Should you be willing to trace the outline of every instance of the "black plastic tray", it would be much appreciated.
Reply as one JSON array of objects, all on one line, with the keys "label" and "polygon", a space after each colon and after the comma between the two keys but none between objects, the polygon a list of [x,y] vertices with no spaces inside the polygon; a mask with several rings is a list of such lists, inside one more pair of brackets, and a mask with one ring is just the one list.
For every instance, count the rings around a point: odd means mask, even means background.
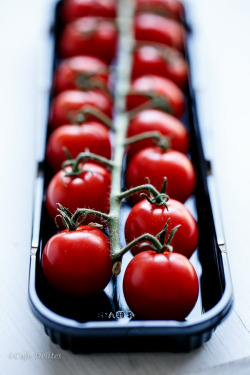
[{"label": "black plastic tray", "polygon": [[[191,151],[190,155],[195,167],[197,175],[197,185],[195,194],[186,204],[192,213],[197,218],[199,231],[199,245],[191,260],[199,276],[200,292],[198,300],[194,309],[185,321],[155,321],[137,320],[128,308],[122,292],[122,281],[124,270],[132,255],[128,254],[124,257],[121,275],[111,281],[104,291],[95,297],[79,301],[60,296],[49,287],[43,275],[41,268],[41,255],[46,242],[57,230],[48,216],[44,203],[44,195],[51,173],[44,159],[49,105],[51,98],[51,91],[41,89],[39,106],[42,116],[38,125],[37,159],[38,163],[38,169],[35,186],[33,224],[30,265],[29,286],[29,303],[34,314],[43,324],[46,332],[54,343],[60,344],[62,348],[69,349],[74,352],[149,351],[189,351],[199,346],[210,338],[213,332],[230,311],[233,302],[231,281],[226,250],[216,199],[210,161],[205,160],[202,145],[191,77],[186,92],[187,109],[183,119],[190,132],[191,144]],[[52,72],[57,62],[56,57],[56,41],[58,33],[61,27],[59,15],[60,2],[56,4],[53,27],[46,48],[47,57],[51,57],[49,64],[50,69],[42,71],[45,75],[40,82],[52,82]],[[130,208],[126,202],[122,207],[121,214],[121,238],[124,243],[123,228],[125,219]],[[186,58],[190,59],[186,50]]]}]

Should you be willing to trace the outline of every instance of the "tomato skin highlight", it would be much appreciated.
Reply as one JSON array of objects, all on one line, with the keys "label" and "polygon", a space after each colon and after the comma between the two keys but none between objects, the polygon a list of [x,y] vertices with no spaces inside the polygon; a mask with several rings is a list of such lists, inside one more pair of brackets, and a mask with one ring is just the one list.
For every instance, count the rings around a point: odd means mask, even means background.
[{"label": "tomato skin highlight", "polygon": [[65,91],[66,90],[81,89],[79,82],[80,75],[88,73],[92,73],[91,79],[93,79],[104,86],[108,91],[108,65],[102,60],[98,58],[92,56],[88,56],[80,55],[81,56],[76,56],[66,59],[61,62],[56,70],[54,78],[54,90],[57,92]]},{"label": "tomato skin highlight", "polygon": [[79,153],[83,152],[87,149],[91,152],[109,159],[111,158],[111,144],[109,136],[109,130],[102,124],[94,121],[90,121],[80,125],[63,125],[53,131],[48,140],[46,157],[48,162],[54,171],[60,170],[63,162],[67,159],[65,152],[62,150],[65,146],[73,158],[77,157]]},{"label": "tomato skin highlight", "polygon": [[59,53],[61,57],[68,57],[82,54],[94,56],[98,57],[110,63],[113,59],[115,55],[117,42],[117,28],[115,22],[109,19],[93,17],[82,17],[67,24],[62,31],[60,40],[59,41]]},{"label": "tomato skin highlight", "polygon": [[[111,175],[104,167],[88,162],[82,166],[83,171],[87,170],[75,177],[69,176],[65,177],[65,172],[61,170],[54,175],[49,184],[47,189],[45,202],[47,210],[52,220],[58,215],[57,206],[58,203],[67,208],[71,213],[75,212],[77,208],[88,208],[100,211],[108,214],[110,205],[109,198],[111,182]],[[101,221],[96,218],[94,218],[90,215],[87,215],[86,222],[95,221]],[[67,166],[66,170],[71,171],[71,168]]]},{"label": "tomato skin highlight", "polygon": [[160,43],[177,49],[183,51],[186,38],[186,33],[184,28],[181,24],[174,20],[156,14],[148,13],[142,13],[135,16],[134,25],[134,36],[136,40],[140,41],[144,41]]},{"label": "tomato skin highlight", "polygon": [[145,319],[160,320],[183,320],[192,310],[198,298],[199,287],[198,278],[192,265],[187,258],[180,254],[165,252],[161,254],[154,251],[144,251],[134,257],[128,265],[124,276],[123,287],[125,298],[131,310],[137,315]]},{"label": "tomato skin highlight", "polygon": [[60,292],[71,297],[80,298],[84,298],[102,291],[106,286],[110,280],[112,275],[112,267],[110,253],[110,246],[108,238],[99,229],[88,226],[81,226],[75,231],[70,231],[66,230],[58,233],[49,239],[44,249],[42,256],[42,267],[45,277],[50,285]]},{"label": "tomato skin highlight", "polygon": [[[160,132],[164,136],[169,136],[171,149],[179,151],[183,153],[187,153],[189,149],[189,136],[188,132],[186,128],[178,119],[171,115],[162,111],[154,109],[150,109],[139,112],[136,116],[134,116],[130,122],[127,134],[128,138],[136,135],[151,131],[156,131]],[[139,151],[148,147],[156,146],[153,140],[148,139],[131,144],[127,149],[128,153],[128,158],[129,160]]]},{"label": "tomato skin highlight", "polygon": [[[171,197],[181,202],[185,202],[194,192],[196,181],[196,176],[194,168],[187,156],[177,151],[169,150],[165,152],[159,147],[150,147],[142,150],[133,156],[128,164],[126,172],[126,186],[129,188],[144,184],[147,182],[148,177],[150,182],[158,191],[160,191],[165,177],[167,177],[167,194]],[[134,201],[138,201],[140,195],[135,195],[133,198]]]},{"label": "tomato skin highlight", "polygon": [[[54,129],[62,125],[68,124],[71,120],[71,115],[74,115],[80,112],[83,107],[87,106],[91,106],[97,108],[111,118],[112,114],[113,103],[111,97],[106,93],[96,90],[81,91],[79,90],[67,90],[58,94],[54,99],[51,105],[50,118],[50,128]],[[89,120],[96,119],[94,116],[89,115],[88,118]]]},{"label": "tomato skin highlight", "polygon": [[164,15],[172,16],[178,18],[179,18],[183,17],[184,13],[184,8],[183,4],[179,1],[175,0],[135,0],[136,7],[136,11],[139,12],[144,11],[148,12],[157,11],[161,12]]},{"label": "tomato skin highlight", "polygon": [[131,90],[127,98],[127,109],[130,110],[135,108],[144,103],[148,102],[151,99],[144,94],[153,93],[159,96],[165,98],[167,103],[170,105],[171,109],[173,115],[179,117],[184,113],[185,107],[185,98],[181,90],[175,83],[168,79],[155,75],[145,75],[140,77],[133,80],[131,86]]},{"label": "tomato skin highlight", "polygon": [[[129,243],[136,238],[146,233],[149,233],[156,236],[162,229],[169,218],[169,221],[166,239],[168,237],[174,227],[178,225],[181,225],[175,234],[171,244],[173,247],[175,253],[180,253],[189,259],[197,247],[198,241],[198,230],[196,222],[191,214],[183,204],[173,199],[169,199],[167,203],[168,210],[163,206],[159,206],[152,204],[145,199],[135,204],[132,208],[125,224],[125,238],[127,243]],[[142,251],[137,244],[131,251],[133,255],[137,254]],[[150,247],[143,248],[143,250],[150,249]]]},{"label": "tomato skin highlight", "polygon": [[132,69],[132,78],[136,78],[145,75],[151,74],[160,76],[168,78],[181,87],[185,87],[187,83],[188,75],[188,65],[182,54],[176,50],[172,48],[161,45],[163,47],[161,49],[153,45],[148,44],[138,47],[135,51],[133,56]]},{"label": "tomato skin highlight", "polygon": [[112,18],[116,18],[116,1],[114,0],[67,0],[63,2],[62,12],[62,16],[65,22],[70,22],[80,17],[89,16],[94,16]]}]

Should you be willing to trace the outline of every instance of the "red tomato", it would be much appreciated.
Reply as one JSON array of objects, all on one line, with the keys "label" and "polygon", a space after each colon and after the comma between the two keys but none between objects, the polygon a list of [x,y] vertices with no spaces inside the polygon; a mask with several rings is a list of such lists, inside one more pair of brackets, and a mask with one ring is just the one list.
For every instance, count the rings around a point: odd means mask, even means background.
[{"label": "red tomato", "polygon": [[154,75],[144,75],[144,76],[137,78],[132,81],[131,87],[131,91],[127,99],[127,106],[128,110],[134,109],[140,105],[147,102],[150,98],[146,95],[152,93],[164,99],[169,106],[173,115],[179,117],[182,115],[185,109],[185,99],[183,94],[179,87],[169,79]]},{"label": "red tomato", "polygon": [[71,22],[64,27],[59,43],[59,52],[62,57],[67,57],[82,54],[84,54],[96,56],[109,62],[114,58],[117,40],[117,29],[114,21],[103,18],[89,17],[83,17]]},{"label": "red tomato", "polygon": [[[110,173],[103,167],[87,161],[82,167],[83,172],[77,176],[65,176],[65,172],[62,170],[56,173],[49,183],[46,194],[46,207],[52,220],[58,215],[57,207],[57,203],[61,204],[74,214],[77,208],[88,208],[97,210],[105,213],[109,213],[109,197],[111,181]],[[89,214],[86,219],[89,223],[93,219]],[[72,168],[68,167],[65,169],[70,172]]]},{"label": "red tomato", "polygon": [[[128,138],[133,136],[147,132],[154,131],[158,131],[164,136],[168,136],[170,140],[171,148],[179,151],[183,153],[187,153],[189,148],[189,136],[188,132],[186,128],[179,120],[172,116],[164,112],[154,109],[150,109],[139,112],[130,122],[127,134]],[[145,148],[150,147],[155,145],[153,140],[148,139],[131,144],[128,148],[128,160],[136,153],[141,150]]]},{"label": "red tomato", "polygon": [[[55,128],[62,125],[72,122],[72,116],[75,118],[78,112],[79,114],[85,106],[91,106],[97,108],[110,117],[112,116],[112,109],[113,105],[112,100],[107,93],[96,90],[81,91],[75,90],[67,90],[58,94],[54,99],[51,106],[50,119],[50,124],[51,128]],[[95,119],[95,117],[88,116],[88,119]]]},{"label": "red tomato", "polygon": [[135,314],[145,319],[166,320],[184,320],[187,315],[191,312],[198,298],[199,287],[198,278],[192,265],[187,258],[180,254],[167,252],[161,253],[157,253],[154,251],[144,251],[134,257],[128,265],[124,276],[123,285],[124,295],[128,305]]},{"label": "red tomato", "polygon": [[[191,214],[183,204],[173,199],[169,199],[167,203],[168,211],[164,206],[160,206],[152,204],[145,199],[136,204],[131,210],[125,225],[125,234],[126,242],[128,243],[145,233],[149,233],[156,236],[162,229],[169,218],[170,219],[168,226],[166,239],[168,237],[174,227],[181,225],[175,234],[171,244],[175,252],[180,253],[188,258],[190,258],[197,246],[198,240],[198,230],[196,222]],[[135,255],[141,251],[138,244],[132,248],[132,253]],[[143,251],[147,249],[143,247]]]},{"label": "red tomato", "polygon": [[103,125],[97,122],[87,122],[81,125],[64,125],[53,131],[49,138],[47,146],[47,159],[51,167],[56,171],[60,170],[63,162],[67,159],[65,152],[63,151],[63,147],[67,148],[73,158],[76,158],[80,152],[84,152],[87,147],[90,152],[100,155],[109,159],[111,158],[111,146],[108,129]]},{"label": "red tomato", "polygon": [[[184,202],[193,194],[196,181],[196,177],[194,168],[191,162],[186,155],[177,151],[169,150],[165,152],[159,147],[150,147],[152,148],[147,148],[140,151],[132,158],[128,165],[126,173],[126,186],[129,188],[144,184],[147,182],[146,178],[149,178],[150,182],[156,189],[160,191],[165,177],[167,177],[167,193],[170,197],[182,202]],[[138,201],[140,195],[137,195],[133,198]]]},{"label": "red tomato", "polygon": [[100,85],[107,89],[108,81],[108,65],[103,61],[95,57],[87,56],[82,55],[69,58],[62,61],[56,70],[54,80],[55,91],[60,92],[60,91],[76,89],[86,89],[86,83],[93,83],[95,82]]},{"label": "red tomato", "polygon": [[186,37],[185,29],[181,24],[174,20],[156,14],[148,13],[142,13],[135,16],[134,31],[135,39],[141,41],[145,41],[161,43],[175,48],[182,51],[184,48]]},{"label": "red tomato", "polygon": [[101,292],[106,286],[110,280],[112,275],[112,267],[110,253],[110,245],[108,239],[101,230],[88,226],[80,226],[74,231],[65,230],[56,234],[50,238],[45,247],[42,256],[42,267],[45,277],[50,285],[60,292],[71,297],[82,298]]},{"label": "red tomato", "polygon": [[172,16],[176,18],[180,18],[183,17],[184,13],[184,9],[183,5],[180,1],[176,0],[135,0],[136,7],[136,11],[153,12],[158,12],[163,15],[166,16]]},{"label": "red tomato", "polygon": [[116,0],[66,0],[63,4],[62,11],[62,15],[65,22],[69,22],[74,20],[80,17],[89,16],[96,16],[101,17],[116,18]]},{"label": "red tomato", "polygon": [[173,81],[179,86],[183,87],[186,85],[188,76],[188,65],[182,54],[175,49],[161,45],[154,45],[146,44],[148,45],[139,46],[135,51],[133,57],[132,73],[132,77],[135,78],[140,76],[149,74],[153,74],[168,78]]}]

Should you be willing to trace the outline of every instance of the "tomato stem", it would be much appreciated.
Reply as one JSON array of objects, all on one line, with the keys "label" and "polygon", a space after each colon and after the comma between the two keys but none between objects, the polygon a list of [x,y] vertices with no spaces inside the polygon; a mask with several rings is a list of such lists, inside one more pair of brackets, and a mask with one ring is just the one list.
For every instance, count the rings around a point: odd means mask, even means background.
[{"label": "tomato stem", "polygon": [[170,147],[170,141],[169,137],[164,136],[158,131],[152,131],[148,132],[142,133],[141,134],[131,137],[130,137],[126,139],[124,144],[127,146],[140,141],[148,139],[152,139],[159,147],[161,147],[164,152],[168,150]]},{"label": "tomato stem", "polygon": [[72,123],[76,123],[80,125],[87,121],[88,119],[88,115],[90,115],[94,117],[98,120],[99,120],[110,129],[114,131],[115,131],[113,125],[112,120],[103,112],[97,108],[93,106],[89,105],[85,105],[76,112],[78,113],[71,113],[69,114],[69,118]]},{"label": "tomato stem", "polygon": [[[106,166],[110,167],[112,169],[114,165],[113,161],[101,156],[90,152],[86,149],[86,151],[79,154],[78,155],[76,159],[65,160],[62,165],[62,168],[65,173],[65,176],[77,176],[85,171],[80,167],[81,162],[86,162],[88,159],[93,160],[100,162]],[[69,165],[72,169],[70,172],[66,169]]]},{"label": "tomato stem", "polygon": [[[122,200],[123,199],[127,197],[143,191],[147,191],[150,193],[150,197],[143,193],[141,193],[150,203],[161,206],[162,205],[164,205],[168,211],[168,209],[167,204],[166,204],[169,199],[169,197],[166,193],[162,192],[160,193],[153,185],[149,184],[145,184],[138,186],[134,187],[122,192],[118,195],[118,198]],[[165,177],[164,182],[165,184],[165,181],[166,177]]]},{"label": "tomato stem", "polygon": [[160,241],[154,236],[151,234],[147,233],[145,234],[144,234],[135,239],[125,246],[119,253],[114,256],[113,261],[117,261],[122,258],[123,255],[133,247],[139,243],[143,241],[150,241],[152,245],[153,249],[159,252],[161,251],[163,246],[162,245]]},{"label": "tomato stem", "polygon": [[146,97],[150,99],[147,101],[127,112],[129,119],[133,118],[140,112],[147,109],[158,109],[168,113],[172,115],[173,111],[169,102],[166,98],[153,92],[138,92],[134,90],[129,92],[129,95],[133,95]]}]

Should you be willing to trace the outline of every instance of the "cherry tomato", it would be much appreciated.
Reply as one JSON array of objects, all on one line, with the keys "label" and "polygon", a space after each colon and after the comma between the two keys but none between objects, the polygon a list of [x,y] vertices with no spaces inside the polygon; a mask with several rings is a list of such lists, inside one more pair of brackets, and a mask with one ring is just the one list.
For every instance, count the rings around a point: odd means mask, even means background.
[{"label": "cherry tomato", "polygon": [[55,91],[60,92],[60,91],[76,89],[84,89],[88,88],[87,84],[98,85],[102,87],[107,90],[108,82],[108,65],[103,61],[95,57],[87,56],[81,56],[76,56],[63,60],[60,64],[56,70],[54,80],[54,85]]},{"label": "cherry tomato", "polygon": [[62,15],[65,22],[69,22],[74,20],[80,17],[89,16],[96,16],[101,17],[116,18],[116,0],[66,0],[63,4],[62,11]]},{"label": "cherry tomato", "polygon": [[117,40],[117,29],[114,21],[109,19],[92,17],[83,17],[71,22],[64,27],[59,43],[59,52],[62,57],[67,57],[82,54],[92,55],[101,58],[110,63],[113,58],[114,58]]},{"label": "cherry tomato", "polygon": [[76,158],[80,152],[84,152],[86,148],[91,152],[110,159],[111,157],[111,146],[108,129],[100,123],[92,121],[93,122],[87,122],[81,125],[65,125],[58,128],[53,131],[49,138],[47,146],[47,159],[51,167],[56,171],[60,170],[63,162],[67,159],[65,152],[62,150],[65,146],[73,158]]},{"label": "cherry tomato", "polygon": [[128,265],[125,272],[123,283],[124,296],[130,309],[137,315],[145,319],[162,320],[184,320],[187,315],[191,312],[198,298],[199,287],[198,278],[192,265],[187,258],[180,254],[167,252],[161,253],[157,253],[154,251],[144,251],[134,257]]},{"label": "cherry tomato", "polygon": [[110,280],[112,275],[112,267],[110,255],[110,245],[108,239],[101,230],[88,226],[80,226],[74,231],[65,230],[56,234],[50,238],[45,247],[42,256],[42,267],[45,277],[50,285],[60,292],[71,297],[82,298],[101,292],[106,286]]},{"label": "cherry tomato", "polygon": [[185,39],[186,41],[186,35],[184,27],[176,21],[156,14],[148,13],[143,13],[136,16],[135,15],[134,28],[135,39],[141,41],[155,42],[164,44],[175,48],[181,51],[184,49]]},{"label": "cherry tomato", "polygon": [[180,1],[176,0],[135,0],[136,7],[136,11],[151,12],[156,12],[162,15],[166,16],[170,16],[174,17],[178,19],[184,16],[184,9],[183,5]]},{"label": "cherry tomato", "polygon": [[[74,122],[74,120],[84,107],[89,106],[95,107],[110,117],[112,116],[112,109],[113,105],[112,100],[108,94],[99,90],[77,91],[79,90],[67,90],[58,94],[54,99],[51,106],[50,119],[50,127],[53,128],[66,124],[70,122]],[[95,119],[95,117],[88,116],[88,119]]]},{"label": "cherry tomato", "polygon": [[[151,147],[142,150],[135,154],[128,165],[126,173],[126,186],[129,188],[144,184],[147,182],[146,178],[149,178],[150,182],[156,189],[160,191],[165,177],[167,177],[167,194],[171,197],[179,201],[184,202],[193,194],[196,181],[196,177],[194,168],[188,157],[179,151],[169,150],[165,152],[159,147]],[[134,198],[136,202],[140,198],[137,194]]]},{"label": "cherry tomato", "polygon": [[188,65],[182,54],[175,49],[161,45],[154,45],[146,44],[138,47],[135,51],[133,56],[132,73],[132,77],[135,78],[140,76],[149,74],[153,74],[168,78],[177,84],[178,86],[183,87],[186,85],[188,76]]},{"label": "cherry tomato", "polygon": [[[172,116],[164,112],[154,109],[150,109],[139,112],[130,122],[127,134],[128,138],[139,134],[152,131],[156,131],[160,132],[164,136],[168,136],[170,140],[170,144],[172,149],[177,150],[183,153],[187,153],[189,148],[189,136],[188,132],[186,128],[179,120]],[[145,148],[153,146],[154,142],[152,140],[148,139],[131,144],[128,148],[128,159],[131,159],[132,156],[139,151]]]},{"label": "cherry tomato", "polygon": [[[198,240],[198,230],[196,222],[191,214],[183,204],[173,199],[169,199],[167,203],[168,211],[165,206],[159,206],[152,204],[145,199],[136,204],[131,210],[125,225],[125,234],[126,242],[128,243],[145,233],[149,233],[156,236],[162,229],[169,218],[169,221],[166,239],[168,237],[174,227],[178,225],[181,225],[175,234],[171,244],[176,253],[180,253],[188,258],[190,258],[197,246]],[[134,255],[142,251],[138,244],[132,248],[132,252]],[[142,250],[147,250],[143,246]]]},{"label": "cherry tomato", "polygon": [[183,94],[179,87],[169,79],[154,75],[145,75],[140,77],[133,80],[131,85],[131,89],[129,94],[127,98],[127,106],[128,110],[133,109],[144,103],[148,102],[152,93],[164,99],[166,103],[170,108],[171,112],[174,116],[180,117],[183,113],[185,109],[185,99]]},{"label": "cherry tomato", "polygon": [[[109,213],[109,197],[111,181],[110,173],[106,169],[99,165],[89,162],[81,166],[83,172],[76,176],[65,176],[65,172],[62,170],[56,173],[54,177],[51,180],[48,186],[45,203],[49,214],[53,221],[58,214],[57,208],[57,203],[61,203],[65,207],[71,212],[74,213],[77,208],[90,208],[105,213]],[[93,218],[89,214],[86,219],[89,223]],[[72,167],[67,167],[66,170],[70,172]]]}]

